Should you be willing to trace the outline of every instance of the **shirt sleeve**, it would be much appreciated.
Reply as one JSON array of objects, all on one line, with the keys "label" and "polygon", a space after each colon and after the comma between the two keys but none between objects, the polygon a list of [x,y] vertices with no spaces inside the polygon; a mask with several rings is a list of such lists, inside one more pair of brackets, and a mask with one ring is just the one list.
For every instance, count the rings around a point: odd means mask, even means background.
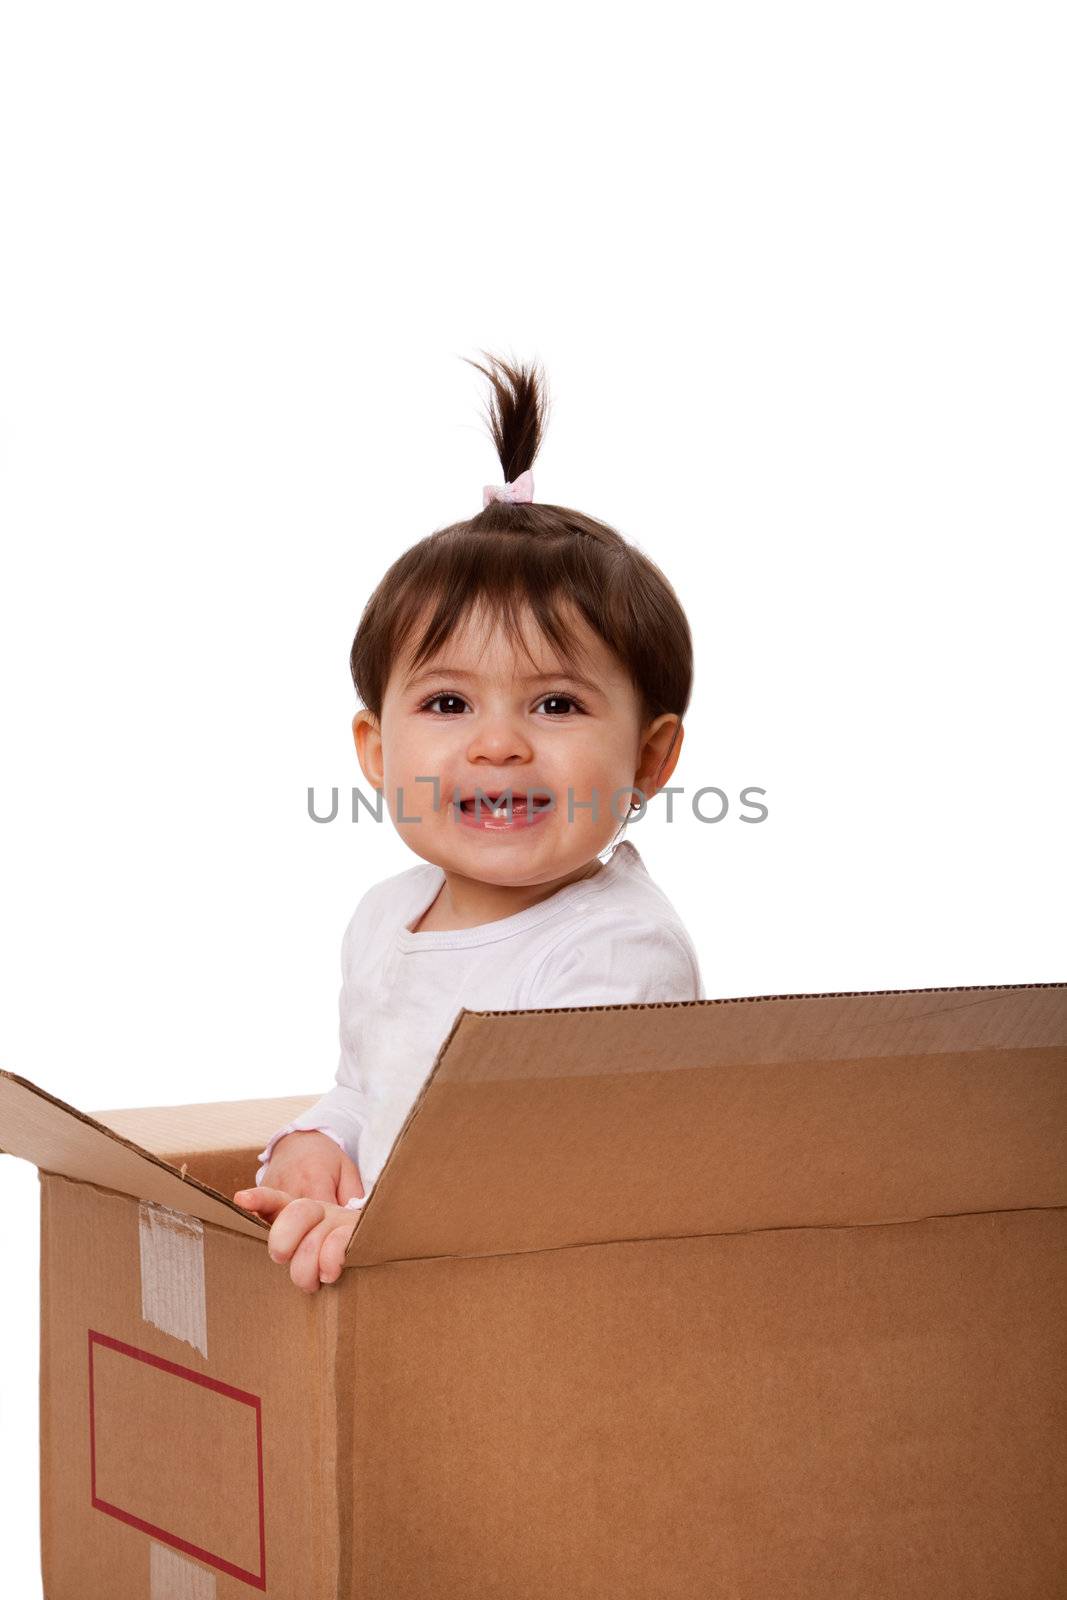
[{"label": "shirt sleeve", "polygon": [[271,1135],[263,1151],[258,1154],[257,1184],[261,1183],[275,1145],[286,1134],[297,1131],[320,1131],[331,1137],[358,1167],[360,1138],[368,1120],[368,1096],[360,1077],[359,1066],[349,1033],[349,964],[351,945],[361,909],[368,899],[365,895],[350,921],[342,941],[342,984],[339,997],[340,1022],[339,1027],[340,1053],[334,1086],[306,1111]]},{"label": "shirt sleeve", "polygon": [[533,980],[526,1003],[529,1008],[554,1008],[696,1000],[704,997],[697,958],[687,938],[664,924],[651,923],[643,925],[601,927],[591,924],[575,926],[568,938],[548,952]]}]

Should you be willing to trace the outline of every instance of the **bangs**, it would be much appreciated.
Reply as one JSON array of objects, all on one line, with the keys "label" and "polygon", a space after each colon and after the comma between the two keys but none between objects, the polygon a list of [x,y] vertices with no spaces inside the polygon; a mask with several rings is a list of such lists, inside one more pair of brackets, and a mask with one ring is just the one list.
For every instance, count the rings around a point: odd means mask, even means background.
[{"label": "bangs", "polygon": [[573,602],[559,593],[533,597],[510,590],[483,590],[454,605],[442,591],[428,598],[421,616],[426,620],[416,640],[420,617],[412,616],[399,627],[392,659],[396,662],[410,654],[408,664],[413,674],[431,660],[448,640],[468,623],[484,628],[483,649],[488,647],[491,636],[499,630],[525,657],[534,672],[540,667],[532,646],[539,640],[551,647],[561,668],[578,675],[591,670],[589,656],[581,641]]},{"label": "bangs", "polygon": [[387,686],[397,668],[414,673],[426,667],[462,625],[485,624],[485,645],[500,632],[537,672],[536,644],[550,647],[562,671],[594,679],[596,640],[602,641],[626,670],[639,695],[646,720],[668,711],[684,716],[692,683],[692,644],[683,609],[666,578],[647,556],[607,525],[581,513],[554,505],[492,502],[479,516],[437,530],[404,552],[389,569],[365,606],[350,653],[351,677],[364,706],[380,720]]},{"label": "bangs", "polygon": [[467,526],[432,535],[421,547],[421,559],[399,577],[384,621],[384,655],[394,667],[404,657],[414,672],[427,663],[459,628],[468,622],[485,625],[487,646],[491,634],[499,629],[536,669],[534,645],[538,637],[554,650],[561,665],[577,673],[590,669],[590,655],[581,638],[581,620],[590,621],[590,603],[597,581],[577,541],[552,539],[511,526],[505,534]]}]

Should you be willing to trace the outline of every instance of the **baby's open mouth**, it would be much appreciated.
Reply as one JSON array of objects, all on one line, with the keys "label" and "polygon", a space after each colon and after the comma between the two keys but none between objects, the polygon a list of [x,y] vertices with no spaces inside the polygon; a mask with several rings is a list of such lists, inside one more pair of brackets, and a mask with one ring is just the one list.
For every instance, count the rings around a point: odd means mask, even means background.
[{"label": "baby's open mouth", "polygon": [[550,808],[553,803],[551,794],[546,791],[506,789],[502,791],[484,791],[462,798],[460,802],[460,809],[468,815],[507,816],[510,802],[511,815],[535,814]]}]

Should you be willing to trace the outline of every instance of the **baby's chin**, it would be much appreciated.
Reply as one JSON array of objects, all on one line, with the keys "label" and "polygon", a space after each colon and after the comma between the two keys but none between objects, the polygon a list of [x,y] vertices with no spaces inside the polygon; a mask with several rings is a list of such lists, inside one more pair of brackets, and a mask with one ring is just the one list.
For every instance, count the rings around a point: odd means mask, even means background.
[{"label": "baby's chin", "polygon": [[421,822],[397,826],[398,833],[415,855],[444,871],[500,887],[520,887],[555,881],[582,871],[610,845],[619,827],[614,821],[610,831],[567,821],[554,812],[531,825],[471,827],[445,811]]},{"label": "baby's chin", "polygon": [[600,848],[594,840],[566,852],[548,841],[546,848],[533,849],[515,838],[491,843],[479,840],[476,848],[463,850],[443,850],[435,855],[435,863],[445,871],[499,887],[529,887],[537,884],[553,882],[581,872],[598,856]]}]

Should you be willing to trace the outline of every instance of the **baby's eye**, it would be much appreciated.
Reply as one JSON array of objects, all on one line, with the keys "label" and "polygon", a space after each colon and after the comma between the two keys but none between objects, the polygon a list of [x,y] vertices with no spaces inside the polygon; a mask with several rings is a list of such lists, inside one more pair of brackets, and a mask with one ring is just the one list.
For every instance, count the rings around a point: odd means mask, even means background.
[{"label": "baby's eye", "polygon": [[442,715],[461,714],[461,709],[466,703],[461,696],[451,692],[440,691],[430,697],[419,706],[420,711],[428,710],[441,701],[452,702]]},{"label": "baby's eye", "polygon": [[584,709],[581,705],[573,696],[562,693],[553,693],[542,698],[540,705],[555,705],[574,706],[579,713]]}]

